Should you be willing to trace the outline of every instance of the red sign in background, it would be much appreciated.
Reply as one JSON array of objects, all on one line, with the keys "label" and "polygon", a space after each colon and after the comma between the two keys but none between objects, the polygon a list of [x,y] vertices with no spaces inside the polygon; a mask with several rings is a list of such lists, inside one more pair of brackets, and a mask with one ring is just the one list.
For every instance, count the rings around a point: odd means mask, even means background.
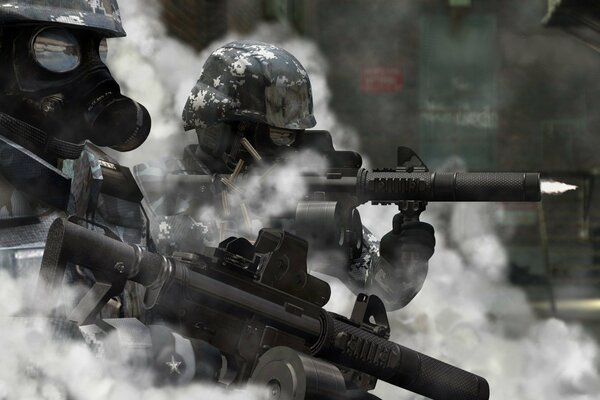
[{"label": "red sign in background", "polygon": [[402,89],[404,80],[402,70],[397,67],[369,67],[361,69],[360,90],[364,92],[379,93],[383,93],[398,92]]}]

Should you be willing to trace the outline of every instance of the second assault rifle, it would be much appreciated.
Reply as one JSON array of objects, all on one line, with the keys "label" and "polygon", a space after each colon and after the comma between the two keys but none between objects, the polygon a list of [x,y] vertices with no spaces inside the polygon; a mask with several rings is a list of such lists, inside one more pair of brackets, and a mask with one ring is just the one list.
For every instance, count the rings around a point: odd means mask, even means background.
[{"label": "second assault rifle", "polygon": [[[330,288],[327,283],[307,273],[307,241],[281,230],[262,229],[254,245],[245,239],[229,237],[216,248],[207,248],[201,253],[177,253],[168,258],[125,243],[63,219],[57,219],[50,228],[42,263],[37,296],[50,308],[58,299],[67,263],[81,265],[93,271],[97,281],[71,313],[69,319],[81,325],[93,323],[99,310],[112,297],[120,293],[128,280],[146,286],[144,303],[181,335],[213,345],[224,356],[235,383],[250,382],[269,386],[270,399],[294,400],[313,399],[347,399],[353,393],[367,393],[379,379],[435,400],[488,400],[490,387],[483,378],[388,340],[390,329],[383,302],[375,296],[359,295],[350,319],[322,309],[330,298]],[[365,394],[361,399],[375,398]]]},{"label": "second assault rifle", "polygon": [[[328,161],[328,169],[303,175],[305,194],[291,215],[282,215],[283,220],[294,220],[294,226],[286,228],[310,241],[311,246],[338,244],[345,249],[351,249],[353,258],[359,256],[361,252],[363,227],[357,207],[368,202],[379,205],[397,205],[405,221],[417,220],[429,202],[536,202],[541,200],[540,174],[535,172],[432,172],[411,148],[397,147],[397,166],[392,168],[369,170],[363,168],[360,154],[350,151],[334,151],[328,132],[316,131],[308,135],[319,138],[320,144],[306,143],[299,147],[314,149]],[[257,200],[244,197],[244,180],[252,176],[253,170],[240,161],[232,174],[168,174],[153,181],[149,178],[144,182],[147,198],[184,193],[223,195],[230,194],[239,197],[242,202]],[[259,180],[269,180],[269,172],[278,167],[275,162]],[[281,226],[270,221],[265,226]]]}]

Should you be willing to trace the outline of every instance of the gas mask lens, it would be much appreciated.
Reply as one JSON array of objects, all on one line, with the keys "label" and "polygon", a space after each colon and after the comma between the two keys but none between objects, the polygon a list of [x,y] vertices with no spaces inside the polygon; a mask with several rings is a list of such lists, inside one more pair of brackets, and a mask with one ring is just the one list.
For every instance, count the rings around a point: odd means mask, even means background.
[{"label": "gas mask lens", "polygon": [[49,28],[41,31],[34,37],[32,48],[35,61],[42,67],[52,72],[59,73],[63,73],[71,71],[78,67],[81,61],[81,51],[79,43],[75,36],[74,36],[65,29],[57,28]]}]

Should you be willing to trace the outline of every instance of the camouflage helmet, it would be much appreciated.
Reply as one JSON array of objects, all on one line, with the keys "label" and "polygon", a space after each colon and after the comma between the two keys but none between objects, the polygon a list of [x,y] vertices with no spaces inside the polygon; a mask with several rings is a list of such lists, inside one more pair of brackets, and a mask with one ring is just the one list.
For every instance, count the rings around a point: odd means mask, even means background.
[{"label": "camouflage helmet", "polygon": [[223,46],[212,53],[204,64],[203,70],[185,105],[183,116],[185,130],[204,129],[219,122],[234,121],[247,121],[263,123],[273,127],[300,130],[314,127],[316,123],[313,113],[313,106],[311,86],[307,72],[297,59],[287,51],[273,45],[254,41],[234,41]]},{"label": "camouflage helmet", "polygon": [[16,24],[47,23],[58,24],[101,31],[109,37],[122,37],[126,35],[122,25],[117,0],[12,0],[0,6],[0,26]]}]

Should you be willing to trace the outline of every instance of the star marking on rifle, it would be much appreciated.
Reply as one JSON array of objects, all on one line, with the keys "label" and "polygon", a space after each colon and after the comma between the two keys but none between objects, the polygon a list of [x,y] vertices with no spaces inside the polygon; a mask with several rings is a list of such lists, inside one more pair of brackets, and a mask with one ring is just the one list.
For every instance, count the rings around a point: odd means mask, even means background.
[{"label": "star marking on rifle", "polygon": [[176,361],[173,355],[171,355],[171,360],[165,363],[170,369],[170,374],[176,373],[180,375],[182,373],[179,371],[179,367],[181,364],[181,362]]}]

